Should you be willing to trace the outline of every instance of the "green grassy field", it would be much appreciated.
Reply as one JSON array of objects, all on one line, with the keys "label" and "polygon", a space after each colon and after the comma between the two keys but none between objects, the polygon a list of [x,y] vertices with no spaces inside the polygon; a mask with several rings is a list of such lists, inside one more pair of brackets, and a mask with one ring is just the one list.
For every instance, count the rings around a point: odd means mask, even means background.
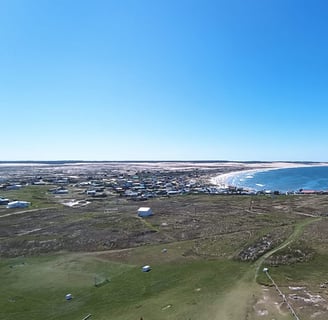
[{"label": "green grassy field", "polygon": [[[158,247],[147,248],[145,253],[141,247],[132,259],[137,264],[118,263],[98,254],[60,254],[42,257],[3,259],[0,264],[2,290],[0,294],[0,319],[81,319],[88,314],[92,314],[94,319],[155,319],[196,319],[215,318],[216,309],[214,307],[224,298],[226,293],[241,279],[248,268],[248,264],[227,260],[218,261],[216,260],[184,259],[179,256],[179,248],[175,253],[172,245],[166,253],[162,253]],[[146,262],[151,264],[152,270],[147,273],[141,272],[141,266]],[[95,277],[98,281],[109,280],[98,287],[95,286]],[[72,301],[66,301],[65,296],[68,292],[73,295]]]},{"label": "green grassy field", "polygon": [[58,203],[54,200],[52,195],[47,191],[52,186],[36,186],[32,185],[16,190],[9,190],[1,193],[1,196],[5,197],[13,201],[18,200],[27,201],[31,203],[30,209],[36,209],[50,207],[58,207]]}]

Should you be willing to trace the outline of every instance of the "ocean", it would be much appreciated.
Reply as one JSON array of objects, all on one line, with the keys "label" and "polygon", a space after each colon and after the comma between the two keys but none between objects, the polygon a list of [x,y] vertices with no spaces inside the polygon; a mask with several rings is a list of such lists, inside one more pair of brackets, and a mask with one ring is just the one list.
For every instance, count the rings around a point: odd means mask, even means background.
[{"label": "ocean", "polygon": [[249,172],[240,172],[228,179],[228,184],[258,191],[267,190],[284,192],[293,191],[298,191],[301,189],[305,190],[328,191],[328,166],[313,166],[309,167],[286,168],[270,170]]}]

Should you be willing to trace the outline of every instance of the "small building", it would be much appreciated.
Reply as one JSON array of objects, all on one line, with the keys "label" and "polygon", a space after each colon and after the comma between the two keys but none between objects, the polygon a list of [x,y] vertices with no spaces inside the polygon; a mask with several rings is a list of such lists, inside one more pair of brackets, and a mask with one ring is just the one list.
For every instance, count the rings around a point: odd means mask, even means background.
[{"label": "small building", "polygon": [[141,217],[145,217],[152,216],[153,214],[152,210],[150,209],[152,208],[146,207],[140,207],[138,210],[138,216]]},{"label": "small building", "polygon": [[52,192],[54,194],[68,194],[69,191],[66,189],[57,189]]},{"label": "small building", "polygon": [[298,191],[302,194],[306,194],[308,195],[311,194],[315,194],[319,192],[315,190],[308,190],[300,189],[300,191]]},{"label": "small building", "polygon": [[12,201],[7,204],[7,208],[25,208],[29,206],[30,206],[31,203],[26,201]]},{"label": "small building", "polygon": [[148,265],[146,265],[142,267],[142,272],[147,272],[151,271],[151,267]]},{"label": "small building", "polygon": [[14,184],[6,186],[6,190],[17,190],[23,187],[22,186],[22,185],[17,184]]},{"label": "small building", "polygon": [[73,294],[69,293],[65,295],[65,299],[68,301],[72,299],[72,295]]},{"label": "small building", "polygon": [[7,204],[11,201],[8,199],[4,198],[0,198],[0,205],[9,205]]}]

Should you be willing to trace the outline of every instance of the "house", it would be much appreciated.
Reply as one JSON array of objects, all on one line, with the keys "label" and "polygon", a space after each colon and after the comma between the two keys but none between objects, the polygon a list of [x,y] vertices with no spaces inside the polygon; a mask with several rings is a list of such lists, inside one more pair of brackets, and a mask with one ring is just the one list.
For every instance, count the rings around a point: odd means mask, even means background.
[{"label": "house", "polygon": [[87,190],[86,193],[88,195],[95,196],[96,194],[96,190]]},{"label": "house", "polygon": [[138,216],[141,217],[145,217],[152,216],[153,214],[152,210],[150,209],[152,208],[146,207],[140,207],[138,210]]},{"label": "house", "polygon": [[306,189],[308,190],[300,189],[300,193],[303,194],[315,194],[319,192],[315,190],[310,190]]},{"label": "house", "polygon": [[0,196],[0,205],[6,205],[11,201],[9,199],[1,198]]},{"label": "house", "polygon": [[69,191],[67,189],[63,189],[59,188],[60,189],[55,189],[55,190],[51,192],[54,194],[68,194]]},{"label": "house", "polygon": [[23,185],[17,184],[14,184],[6,186],[6,190],[17,190],[23,187],[21,186]]},{"label": "house", "polygon": [[29,206],[30,206],[31,203],[26,201],[12,201],[14,202],[10,202],[7,204],[7,208],[25,208]]}]

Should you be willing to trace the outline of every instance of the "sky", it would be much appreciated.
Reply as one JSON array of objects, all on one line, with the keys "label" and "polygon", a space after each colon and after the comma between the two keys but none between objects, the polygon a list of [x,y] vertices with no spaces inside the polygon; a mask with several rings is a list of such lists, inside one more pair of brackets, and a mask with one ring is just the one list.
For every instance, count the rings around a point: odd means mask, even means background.
[{"label": "sky", "polygon": [[0,161],[19,160],[84,160],[89,161],[146,160],[323,161],[327,161],[328,117],[328,2],[324,0],[94,0],[0,0],[0,131],[2,138]]}]

